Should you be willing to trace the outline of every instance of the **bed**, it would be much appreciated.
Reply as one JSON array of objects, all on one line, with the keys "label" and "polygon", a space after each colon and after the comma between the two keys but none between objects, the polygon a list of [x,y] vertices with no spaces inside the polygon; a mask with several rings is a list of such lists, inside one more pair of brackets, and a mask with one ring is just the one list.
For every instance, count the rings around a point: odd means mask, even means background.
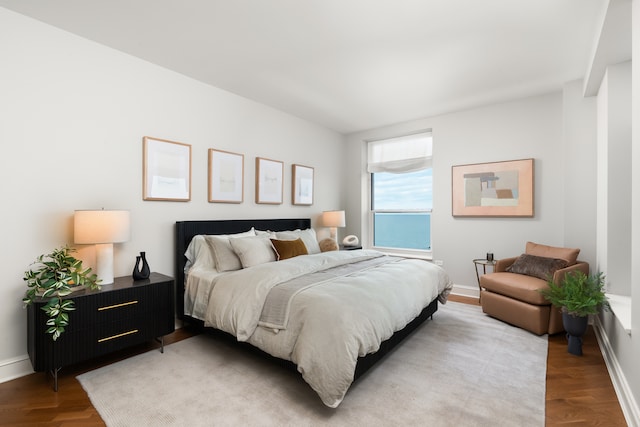
[{"label": "bed", "polygon": [[[180,319],[192,324],[222,331],[276,358],[292,362],[304,379],[318,394],[325,405],[334,408],[340,404],[351,384],[436,311],[439,302],[444,304],[453,284],[444,270],[427,261],[392,257],[370,250],[319,252],[312,241],[315,236],[309,218],[291,219],[184,221],[176,222],[176,310]],[[232,248],[241,267],[225,267],[227,260],[221,257],[223,246]],[[299,248],[301,241],[310,254],[277,260],[279,253],[285,254],[293,247]],[[259,258],[268,251],[258,245],[276,245],[275,258],[267,260]],[[200,246],[200,255],[194,252]]]}]

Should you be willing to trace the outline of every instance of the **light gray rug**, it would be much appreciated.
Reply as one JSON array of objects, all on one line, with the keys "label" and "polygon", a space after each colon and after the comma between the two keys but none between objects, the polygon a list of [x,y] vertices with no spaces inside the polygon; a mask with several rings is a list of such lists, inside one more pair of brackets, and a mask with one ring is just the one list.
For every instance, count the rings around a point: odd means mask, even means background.
[{"label": "light gray rug", "polygon": [[353,385],[338,409],[327,408],[296,372],[281,367],[233,344],[209,335],[199,335],[165,347],[164,355],[156,350],[80,375],[78,379],[108,426],[313,426],[320,425],[343,426],[544,426],[547,336],[540,337],[485,316],[479,307],[449,302],[396,349]]}]

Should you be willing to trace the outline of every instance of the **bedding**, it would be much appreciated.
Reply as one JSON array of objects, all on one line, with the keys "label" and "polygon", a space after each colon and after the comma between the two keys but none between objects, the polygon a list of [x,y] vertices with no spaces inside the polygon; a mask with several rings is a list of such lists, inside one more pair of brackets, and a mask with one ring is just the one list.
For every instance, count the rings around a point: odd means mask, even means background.
[{"label": "bedding", "polygon": [[[245,341],[276,357],[294,362],[305,380],[318,394],[325,405],[334,408],[340,404],[353,380],[358,358],[376,352],[382,343],[414,319],[436,298],[444,304],[453,284],[443,269],[423,260],[390,257],[377,251],[365,250],[313,253],[307,254],[273,262],[263,262],[233,271],[221,272],[196,261],[189,271],[185,285],[184,304],[185,314],[204,321],[205,325],[230,333],[240,341]],[[306,246],[311,233],[303,229],[293,232],[275,233],[278,239],[302,239]]]}]

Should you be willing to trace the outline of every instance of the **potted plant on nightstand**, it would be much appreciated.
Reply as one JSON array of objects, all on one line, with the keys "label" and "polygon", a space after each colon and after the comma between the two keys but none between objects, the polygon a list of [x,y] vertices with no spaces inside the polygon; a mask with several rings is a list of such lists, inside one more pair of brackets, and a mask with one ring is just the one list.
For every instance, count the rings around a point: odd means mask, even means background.
[{"label": "potted plant on nightstand", "polygon": [[69,254],[75,250],[66,246],[55,250],[48,254],[40,255],[32,265],[25,273],[23,280],[26,281],[28,289],[22,301],[25,307],[38,298],[49,300],[42,308],[49,317],[46,323],[48,327],[46,332],[52,335],[52,339],[56,341],[69,323],[69,312],[75,310],[74,301],[62,298],[73,292],[74,288],[88,287],[90,289],[99,289],[99,281],[96,274],[91,274],[91,268],[83,269],[82,262]]},{"label": "potted plant on nightstand", "polygon": [[609,306],[604,290],[605,276],[601,271],[596,274],[587,275],[580,271],[574,271],[566,274],[560,284],[555,284],[552,280],[548,280],[548,288],[541,291],[544,297],[554,306],[561,308],[563,319],[563,326],[567,332],[568,342],[568,352],[575,355],[582,355],[582,337],[586,331],[588,323],[588,314],[598,314],[600,309],[608,310]]}]

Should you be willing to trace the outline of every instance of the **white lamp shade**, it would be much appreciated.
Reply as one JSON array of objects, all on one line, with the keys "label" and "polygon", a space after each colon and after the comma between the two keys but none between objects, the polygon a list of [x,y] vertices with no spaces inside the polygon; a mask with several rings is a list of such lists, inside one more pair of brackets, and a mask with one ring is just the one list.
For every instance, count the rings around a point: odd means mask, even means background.
[{"label": "white lamp shade", "polygon": [[113,252],[113,243],[119,243],[128,241],[130,237],[130,211],[104,210],[76,210],[74,216],[74,242],[77,244],[95,244],[96,254],[96,262],[95,271],[102,285],[110,284],[114,282]]},{"label": "white lamp shade", "polygon": [[77,244],[92,244],[119,243],[128,241],[130,237],[130,212],[118,210],[76,210],[74,216],[74,242]]},{"label": "white lamp shade", "polygon": [[325,227],[345,227],[346,223],[345,218],[345,211],[341,210],[337,210],[335,211],[324,211],[322,217],[322,221]]}]

